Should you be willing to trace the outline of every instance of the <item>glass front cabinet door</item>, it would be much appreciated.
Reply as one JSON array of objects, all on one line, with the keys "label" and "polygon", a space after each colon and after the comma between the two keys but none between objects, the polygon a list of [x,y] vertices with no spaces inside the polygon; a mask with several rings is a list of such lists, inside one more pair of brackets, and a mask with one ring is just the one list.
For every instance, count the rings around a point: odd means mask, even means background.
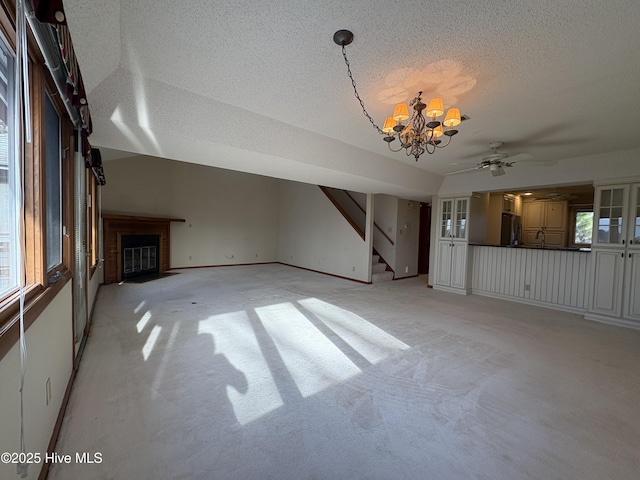
[{"label": "glass front cabinet door", "polygon": [[440,208],[440,221],[439,236],[443,239],[458,239],[463,240],[467,238],[468,198],[449,198],[447,199],[441,199]]},{"label": "glass front cabinet door", "polygon": [[618,247],[626,244],[626,214],[627,200],[629,193],[629,185],[617,185],[615,186],[604,186],[597,189],[595,212],[598,220],[594,224],[593,246],[613,246]]}]

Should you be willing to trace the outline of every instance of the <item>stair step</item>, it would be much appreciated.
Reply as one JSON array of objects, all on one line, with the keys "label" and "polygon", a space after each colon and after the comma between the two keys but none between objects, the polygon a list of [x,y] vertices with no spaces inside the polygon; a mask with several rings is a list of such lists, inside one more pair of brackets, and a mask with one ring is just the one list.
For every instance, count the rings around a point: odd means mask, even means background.
[{"label": "stair step", "polygon": [[372,272],[375,273],[382,272],[386,271],[387,265],[386,263],[377,263],[372,265]]},{"label": "stair step", "polygon": [[373,273],[372,276],[372,280],[371,278],[372,283],[374,283],[393,280],[393,276],[394,276],[393,272],[389,271],[383,271],[385,272]]},{"label": "stair step", "polygon": [[379,255],[372,255],[372,264],[376,264],[379,263],[380,257]]}]

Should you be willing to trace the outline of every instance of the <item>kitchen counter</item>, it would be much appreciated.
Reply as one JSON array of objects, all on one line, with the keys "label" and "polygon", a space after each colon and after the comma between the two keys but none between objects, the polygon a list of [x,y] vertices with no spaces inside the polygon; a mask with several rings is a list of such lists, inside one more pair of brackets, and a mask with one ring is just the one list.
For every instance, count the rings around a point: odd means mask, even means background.
[{"label": "kitchen counter", "polygon": [[469,255],[472,272],[472,293],[513,300],[538,305],[547,306],[576,313],[582,313],[586,310],[589,298],[589,284],[591,264],[591,255],[583,255],[591,249],[561,248],[545,248],[520,246],[516,247],[475,244],[470,244]]},{"label": "kitchen counter", "polygon": [[504,245],[495,245],[476,243],[470,243],[469,246],[495,247],[499,248],[516,249],[531,249],[535,250],[556,251],[561,251],[584,252],[590,252],[592,248],[566,247],[544,247],[544,248],[537,246],[526,246],[518,245],[520,246]]}]

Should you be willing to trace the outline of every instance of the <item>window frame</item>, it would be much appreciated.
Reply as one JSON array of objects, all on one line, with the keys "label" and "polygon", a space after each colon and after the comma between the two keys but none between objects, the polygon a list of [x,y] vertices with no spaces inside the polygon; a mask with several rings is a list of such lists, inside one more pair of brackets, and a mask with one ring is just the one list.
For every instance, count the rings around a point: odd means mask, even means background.
[{"label": "window frame", "polygon": [[[33,35],[29,29],[28,36],[29,84],[31,111],[32,143],[25,143],[22,165],[24,173],[25,247],[26,279],[24,312],[25,330],[31,325],[72,278],[73,246],[69,232],[74,232],[73,199],[73,167],[72,156],[75,130]],[[54,275],[48,278],[46,264],[46,228],[44,134],[44,97],[48,93],[60,117],[60,132],[62,192],[62,263],[53,271]],[[0,360],[19,339],[20,290],[0,297]],[[0,0],[0,30],[9,48],[16,53],[15,9],[4,0]]]},{"label": "window frame", "polygon": [[591,248],[593,241],[593,237],[591,243],[577,243],[574,241],[575,239],[577,216],[578,212],[590,212],[594,215],[594,206],[591,204],[583,204],[579,205],[571,205],[570,207],[569,216],[570,220],[569,227],[569,239],[568,246],[575,248]]},{"label": "window frame", "polygon": [[[64,198],[65,191],[63,178],[63,171],[64,167],[63,154],[64,150],[63,143],[63,117],[50,89],[45,87],[45,91],[42,97],[42,102],[41,109],[44,122],[42,126],[43,136],[41,139],[43,147],[42,150],[45,154],[42,162],[43,166],[44,204],[48,207],[51,199],[49,190],[48,189],[52,174],[49,170],[52,165],[47,148],[48,127],[47,108],[49,102],[58,118],[57,135],[58,148],[56,153],[57,157],[54,161],[56,162],[57,176],[59,192],[57,202],[57,207],[59,215],[60,229],[59,233],[59,261],[53,264],[49,264],[51,252],[49,242],[49,230],[51,227],[49,214],[51,211],[50,207],[46,209],[44,235],[46,248],[45,249],[45,265],[48,277],[51,278],[60,270],[61,266],[65,264],[63,243],[65,223],[64,207],[65,203]],[[57,258],[58,252],[54,252]]]}]

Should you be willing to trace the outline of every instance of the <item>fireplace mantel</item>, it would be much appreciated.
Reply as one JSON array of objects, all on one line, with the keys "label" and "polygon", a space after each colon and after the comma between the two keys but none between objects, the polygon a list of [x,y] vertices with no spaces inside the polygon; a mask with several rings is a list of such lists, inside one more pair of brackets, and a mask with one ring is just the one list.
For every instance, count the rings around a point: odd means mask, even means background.
[{"label": "fireplace mantel", "polygon": [[185,222],[185,219],[166,217],[142,216],[126,214],[120,214],[104,213],[102,216],[104,237],[103,241],[105,255],[104,266],[104,284],[119,282],[122,280],[121,263],[121,236],[126,235],[159,235],[159,271],[163,272],[170,269],[170,222]]}]

